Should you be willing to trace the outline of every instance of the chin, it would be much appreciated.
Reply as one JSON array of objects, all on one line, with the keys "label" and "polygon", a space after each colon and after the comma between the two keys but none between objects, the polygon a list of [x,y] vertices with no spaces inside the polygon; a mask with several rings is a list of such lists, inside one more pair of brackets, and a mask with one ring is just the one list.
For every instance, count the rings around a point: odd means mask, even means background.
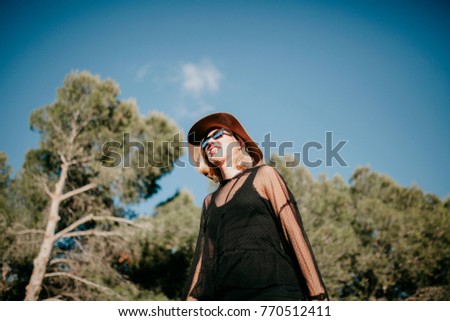
[{"label": "chin", "polygon": [[220,166],[225,160],[225,158],[220,156],[216,156],[212,155],[213,156],[208,157],[209,162],[216,166]]}]

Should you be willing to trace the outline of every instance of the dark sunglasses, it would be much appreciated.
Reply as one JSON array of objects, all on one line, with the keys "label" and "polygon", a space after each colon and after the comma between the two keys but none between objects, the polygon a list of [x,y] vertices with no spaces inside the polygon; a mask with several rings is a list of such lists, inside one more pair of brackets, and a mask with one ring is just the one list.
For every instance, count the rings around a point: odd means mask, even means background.
[{"label": "dark sunglasses", "polygon": [[225,134],[232,136],[233,134],[229,131],[226,129],[223,128],[215,132],[211,135],[203,139],[200,144],[202,149],[204,149],[207,147],[210,140],[212,137],[215,141],[216,140],[220,138]]}]

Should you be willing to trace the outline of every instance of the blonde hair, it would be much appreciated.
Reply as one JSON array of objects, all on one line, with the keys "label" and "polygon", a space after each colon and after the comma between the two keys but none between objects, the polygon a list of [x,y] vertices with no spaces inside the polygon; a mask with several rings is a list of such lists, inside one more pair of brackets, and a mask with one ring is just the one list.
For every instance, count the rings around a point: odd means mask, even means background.
[{"label": "blonde hair", "polygon": [[[245,170],[254,166],[253,162],[253,158],[248,153],[246,145],[242,138],[233,133],[232,133],[235,138],[240,145],[240,148],[236,156],[233,152],[232,159],[232,166],[237,168],[239,170]],[[199,171],[206,176],[207,176],[216,182],[219,183],[223,181],[223,178],[219,167],[209,161],[205,150],[201,148],[201,153]]]}]

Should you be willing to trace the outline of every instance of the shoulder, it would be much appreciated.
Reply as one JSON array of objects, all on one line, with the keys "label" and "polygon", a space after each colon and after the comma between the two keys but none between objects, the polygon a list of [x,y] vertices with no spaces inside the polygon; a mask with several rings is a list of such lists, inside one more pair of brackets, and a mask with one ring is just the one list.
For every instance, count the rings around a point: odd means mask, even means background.
[{"label": "shoulder", "polygon": [[271,193],[275,189],[279,188],[282,184],[283,181],[279,173],[275,168],[268,165],[263,165],[258,167],[253,184],[259,193],[267,198]]},{"label": "shoulder", "polygon": [[205,210],[209,205],[211,201],[213,193],[211,193],[207,195],[204,199],[203,204]]},{"label": "shoulder", "polygon": [[255,186],[259,186],[259,190],[277,190],[281,189],[285,190],[288,189],[287,184],[284,178],[276,168],[268,165],[264,165],[258,168],[258,172],[255,177]]},{"label": "shoulder", "polygon": [[266,164],[254,168],[258,171],[257,172],[256,176],[259,178],[263,178],[272,179],[276,177],[280,177],[280,175],[278,171],[273,167]]}]

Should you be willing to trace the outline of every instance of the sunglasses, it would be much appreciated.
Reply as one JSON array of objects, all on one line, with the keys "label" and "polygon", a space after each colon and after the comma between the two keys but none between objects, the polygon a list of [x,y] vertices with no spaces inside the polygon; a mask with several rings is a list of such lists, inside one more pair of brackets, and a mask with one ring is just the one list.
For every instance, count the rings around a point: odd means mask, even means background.
[{"label": "sunglasses", "polygon": [[210,140],[212,137],[215,141],[216,140],[220,138],[225,134],[232,136],[233,134],[229,131],[223,128],[215,132],[211,135],[203,139],[200,144],[202,149],[204,149],[207,147]]}]

